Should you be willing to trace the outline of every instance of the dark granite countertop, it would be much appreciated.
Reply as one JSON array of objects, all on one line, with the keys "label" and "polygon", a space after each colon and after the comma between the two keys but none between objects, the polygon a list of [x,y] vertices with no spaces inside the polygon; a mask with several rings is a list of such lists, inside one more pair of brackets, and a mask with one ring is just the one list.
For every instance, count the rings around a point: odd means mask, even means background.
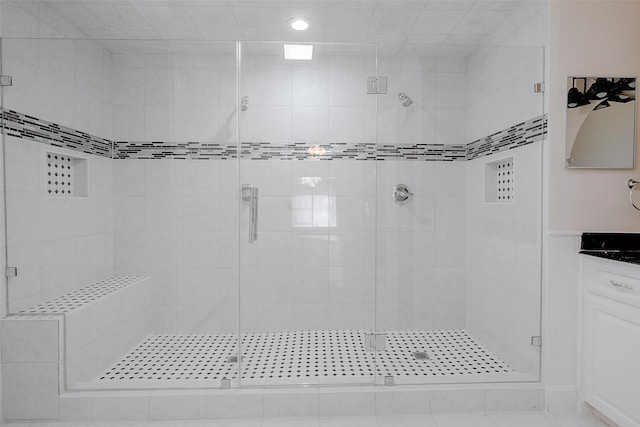
[{"label": "dark granite countertop", "polygon": [[597,257],[635,264],[640,264],[640,233],[582,233],[581,245],[579,253]]}]

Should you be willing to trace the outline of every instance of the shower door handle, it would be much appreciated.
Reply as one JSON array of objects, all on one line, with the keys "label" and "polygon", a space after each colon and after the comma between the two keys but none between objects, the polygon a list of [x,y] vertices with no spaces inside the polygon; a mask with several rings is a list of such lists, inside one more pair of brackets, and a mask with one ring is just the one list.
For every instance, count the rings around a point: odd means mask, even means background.
[{"label": "shower door handle", "polygon": [[254,243],[257,239],[257,232],[258,210],[258,188],[252,185],[244,184],[242,187],[242,200],[244,204],[249,204],[249,243]]}]

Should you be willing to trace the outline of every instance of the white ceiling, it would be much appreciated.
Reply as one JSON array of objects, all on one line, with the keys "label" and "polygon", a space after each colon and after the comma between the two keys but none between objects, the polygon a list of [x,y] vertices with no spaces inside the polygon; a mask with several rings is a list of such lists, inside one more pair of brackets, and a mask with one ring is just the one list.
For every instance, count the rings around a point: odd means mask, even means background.
[{"label": "white ceiling", "polygon": [[[488,42],[491,34],[524,0],[257,0],[251,1],[241,0],[42,0],[39,2],[52,9],[76,27],[82,35],[92,39],[123,40],[137,40],[133,42],[106,42],[107,47],[113,50],[163,50],[170,46],[198,46],[184,41],[223,41],[227,40],[337,42],[342,43],[376,43],[381,54],[415,53],[426,55],[468,55],[476,47]],[[304,32],[296,32],[288,27],[287,22],[293,17],[301,17],[311,21],[310,29]]]}]

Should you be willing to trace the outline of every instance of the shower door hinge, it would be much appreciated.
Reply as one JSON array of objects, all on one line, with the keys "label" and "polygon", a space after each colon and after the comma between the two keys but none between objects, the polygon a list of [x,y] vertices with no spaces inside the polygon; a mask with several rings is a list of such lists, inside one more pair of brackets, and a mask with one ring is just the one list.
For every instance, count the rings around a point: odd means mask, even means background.
[{"label": "shower door hinge", "polygon": [[9,278],[12,277],[17,277],[17,267],[6,267],[5,270],[5,277]]},{"label": "shower door hinge", "polygon": [[534,93],[544,93],[545,91],[545,87],[544,83],[540,82],[536,83],[534,83]]},{"label": "shower door hinge", "polygon": [[12,86],[12,76],[7,75],[4,75],[0,76],[0,86]]},{"label": "shower door hinge", "polygon": [[365,334],[365,351],[382,351],[386,350],[386,338],[387,338],[386,334]]},{"label": "shower door hinge", "polygon": [[388,93],[388,78],[383,76],[368,76],[366,80],[366,94],[384,94]]},{"label": "shower door hinge", "polygon": [[540,336],[532,336],[531,339],[531,344],[532,346],[541,347],[542,345],[542,337]]}]

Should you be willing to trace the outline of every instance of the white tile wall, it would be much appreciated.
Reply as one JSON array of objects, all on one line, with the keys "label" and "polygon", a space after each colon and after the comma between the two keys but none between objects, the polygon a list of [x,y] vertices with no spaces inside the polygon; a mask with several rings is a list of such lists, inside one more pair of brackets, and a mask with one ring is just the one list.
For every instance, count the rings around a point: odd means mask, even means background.
[{"label": "white tile wall", "polygon": [[[377,202],[377,269],[378,327],[399,329],[432,328],[458,328],[465,324],[465,282],[464,271],[465,263],[464,248],[465,210],[461,209],[454,212],[443,207],[448,203],[463,202],[465,184],[464,164],[450,163],[394,162],[386,161],[377,163],[377,187],[379,195]],[[391,190],[396,183],[408,184],[415,196],[408,204],[401,206],[395,204],[391,197]]]},{"label": "white tile wall", "polygon": [[86,420],[91,420],[91,398],[87,397],[77,398],[63,398],[65,397],[59,399],[59,417],[60,421],[73,421],[71,422]]},{"label": "white tile wall", "polygon": [[31,40],[3,38],[3,72],[14,77],[12,86],[4,89],[4,107],[106,138],[111,138],[111,127],[106,112],[110,115],[111,105],[110,88],[108,83],[110,62],[108,52],[96,43],[88,41],[79,41],[55,39]]},{"label": "white tile wall", "polygon": [[207,396],[206,407],[206,412],[207,418],[249,418],[262,417],[264,408],[264,397],[261,395],[229,395],[216,394]]},{"label": "white tile wall", "polygon": [[149,140],[164,141],[201,141],[232,142],[236,140],[235,112],[235,57],[212,54],[148,54],[144,55],[114,54],[113,59],[113,73],[110,83],[113,88],[113,110],[114,138],[118,140],[141,141]]},{"label": "white tile wall", "polygon": [[[241,96],[249,96],[249,109],[240,115],[242,140],[281,141],[308,141],[319,143],[338,141],[359,141],[407,144],[430,142],[460,144],[466,116],[466,66],[461,59],[441,59],[442,65],[436,71],[435,62],[425,63],[414,57],[380,58],[379,74],[389,76],[389,94],[376,96],[363,94],[365,76],[377,74],[373,62],[358,58],[320,56],[309,64],[290,63],[278,57],[244,55],[242,65]],[[114,138],[121,140],[197,140],[227,142],[235,140],[235,76],[232,72],[235,62],[232,56],[186,54],[167,56],[158,68],[158,54],[146,62],[119,53],[113,57],[114,115]],[[405,92],[415,100],[411,108],[403,108],[397,96],[399,92]],[[379,116],[375,120],[376,103]]]},{"label": "white tile wall", "polygon": [[168,396],[153,396],[149,398],[149,419],[154,420],[174,420],[178,419],[182,420],[201,419],[205,419],[206,403],[205,396],[199,395],[187,396],[177,395],[170,395]]},{"label": "white tile wall", "polygon": [[540,335],[541,249],[541,176],[533,170],[541,170],[542,144],[538,142],[510,151],[509,156],[513,155],[516,188],[520,188],[512,205],[485,203],[482,198],[485,163],[501,158],[505,155],[500,153],[466,162],[467,174],[467,194],[466,198],[467,226],[463,244],[466,248],[466,296],[467,304],[466,313],[467,329],[478,339],[503,358],[519,372],[531,374],[535,379],[539,369],[539,349],[530,345],[531,336]]},{"label": "white tile wall", "polygon": [[[96,194],[115,195],[113,205],[103,200],[85,205],[61,203],[44,206],[35,194],[37,181],[27,172],[34,157],[27,154],[16,172],[24,175],[9,196],[10,216],[49,212],[45,219],[34,218],[35,227],[10,227],[16,261],[33,264],[17,294],[23,300],[43,292],[39,278],[46,273],[54,287],[76,270],[83,279],[99,269],[156,276],[154,298],[159,323],[180,331],[234,330],[237,321],[235,285],[238,250],[249,269],[241,271],[243,316],[247,330],[333,327],[370,329],[374,323],[372,269],[377,255],[380,303],[378,322],[386,328],[460,328],[474,309],[465,310],[465,288],[476,275],[463,276],[465,261],[483,249],[468,238],[480,220],[461,207],[476,200],[469,190],[477,181],[466,179],[464,163],[380,162],[254,162],[243,166],[243,182],[259,182],[261,194],[260,241],[251,247],[236,239],[238,204],[234,162],[117,161],[96,166],[103,178],[93,180]],[[389,76],[389,94],[376,97],[363,94],[364,77],[376,71],[363,58],[333,57],[309,65],[291,64],[265,56],[243,58],[243,93],[251,97],[249,109],[242,118],[243,139],[312,141],[357,140],[399,143],[462,143],[466,124],[468,135],[485,136],[499,120],[481,114],[493,107],[534,116],[533,109],[519,110],[505,102],[520,93],[514,90],[489,93],[505,77],[520,83],[532,77],[537,61],[519,61],[520,66],[509,67],[512,50],[495,50],[485,59],[444,58],[426,62],[410,56],[380,59],[380,74]],[[91,43],[60,40],[37,42],[5,40],[9,73],[24,76],[7,96],[5,105],[104,136],[118,139],[234,141],[235,61],[230,55],[109,55]],[[291,195],[305,195],[295,177],[326,177],[327,187],[318,187],[319,199],[333,209],[320,232],[299,233],[288,210],[298,202]],[[501,240],[536,224],[536,201],[523,198],[522,209],[505,214],[492,212],[483,224]],[[530,258],[529,246],[538,243],[533,233],[514,236],[518,245],[498,244],[496,252],[486,254],[493,262],[504,261],[505,252],[518,253],[518,260]],[[407,206],[397,207],[387,195],[393,184],[402,182],[414,189],[415,197]],[[469,260],[484,285],[503,278],[480,271],[481,261]],[[22,9],[14,12],[24,22],[20,30],[26,34],[39,29]],[[396,96],[402,90],[414,99],[413,107],[403,108]],[[491,61],[515,70],[513,78],[496,67],[483,71]],[[84,233],[72,242],[60,240],[71,228]],[[73,253],[81,266],[55,254]],[[377,132],[373,131],[372,112],[377,101]],[[534,193],[535,184],[524,181],[521,188]],[[376,223],[380,232],[376,242],[370,233]],[[81,219],[95,214],[101,219],[87,223]],[[60,98],[62,94],[65,101],[54,106],[47,100]],[[241,209],[241,227],[246,227],[244,205]],[[69,215],[70,211],[87,214],[80,219]],[[524,226],[519,228],[512,218],[522,219]],[[311,294],[300,290],[301,285],[312,289]],[[532,277],[523,273],[518,281]]]},{"label": "white tile wall", "polygon": [[58,344],[59,320],[39,320],[35,321],[21,320],[3,320],[2,325],[2,363],[16,363],[57,362],[59,354]]},{"label": "white tile wall", "polygon": [[320,402],[316,395],[310,394],[275,394],[264,396],[264,417],[294,417],[317,416],[320,414]]},{"label": "white tile wall", "polygon": [[320,416],[347,416],[367,414],[375,414],[375,397],[374,393],[360,393],[356,394],[346,393],[326,393],[320,395]]},{"label": "white tile wall", "polygon": [[88,305],[67,314],[65,319],[66,361],[66,378],[68,386],[73,387],[79,383],[92,380],[102,371],[116,361],[123,354],[147,336],[150,332],[147,316],[149,308],[149,297],[151,293],[151,280],[147,278],[134,285],[121,290],[116,294],[106,298],[100,299]]},{"label": "white tile wall", "polygon": [[12,363],[2,363],[2,376],[4,417],[9,420],[32,419],[58,419],[58,361],[54,362]]},{"label": "white tile wall", "polygon": [[[8,238],[9,262],[19,266],[20,275],[9,282],[11,309],[15,310],[113,274],[113,220],[111,204],[111,163],[106,159],[89,156],[89,198],[83,200],[55,199],[44,197],[44,145],[10,138],[6,143],[7,157],[8,221],[11,232]],[[108,80],[111,55],[97,43],[86,40],[65,40],[60,38],[76,38],[81,34],[63,20],[57,19],[48,6],[9,1],[3,4],[2,22],[3,26],[3,39],[3,73],[13,76],[13,86],[3,89],[3,106],[40,118],[107,138],[111,136],[111,112]],[[43,37],[40,39],[22,39],[18,37]],[[60,152],[77,156],[71,152],[55,149]]]},{"label": "white tile wall", "polygon": [[113,245],[112,164],[110,159],[89,155],[81,155],[88,160],[89,196],[76,198],[50,197],[45,194],[46,174],[46,152],[51,151],[78,157],[77,152],[19,139],[8,136],[5,144],[7,159],[7,206],[9,265],[19,266],[20,275],[9,280],[9,297],[11,311],[15,312],[47,299],[113,275]]},{"label": "white tile wall", "polygon": [[148,419],[149,409],[149,399],[146,397],[121,396],[123,397],[100,397],[92,398],[91,407],[91,416],[93,421],[109,421],[126,420],[131,421],[144,420]]},{"label": "white tile wall", "polygon": [[[460,272],[464,265],[460,240],[464,226],[461,213],[450,219],[464,178],[455,165],[453,173],[433,164],[383,162],[378,165],[367,162],[256,162],[243,162],[243,172],[248,174],[246,181],[260,183],[260,236],[257,244],[249,246],[242,238],[246,232],[246,206],[241,207],[241,246],[243,255],[241,299],[244,327],[248,330],[361,327],[367,329],[373,326],[374,278],[373,273],[375,241],[371,239],[376,209],[380,224],[388,224],[389,232],[380,232],[378,242],[379,294],[385,307],[378,320],[390,329],[405,328],[462,327],[464,320],[463,282]],[[119,273],[149,274],[160,279],[154,286],[164,290],[154,299],[168,317],[161,324],[173,324],[181,333],[196,330],[234,330],[235,276],[233,272],[236,260],[235,214],[235,200],[219,198],[217,189],[208,185],[220,176],[215,162],[130,161],[114,162],[117,169],[115,187],[124,194],[127,221],[116,221],[116,267]],[[290,195],[311,190],[298,176],[321,177],[312,194],[338,194],[328,206],[335,206],[335,227],[326,228],[326,219],[318,229],[294,228],[289,207],[301,202]],[[378,167],[378,186],[391,189],[394,182],[405,182],[415,190],[416,200],[425,199],[423,206],[396,206],[390,197],[361,197],[356,194],[376,194],[375,178]],[[428,199],[440,193],[437,181],[447,182],[442,188],[454,196],[443,196],[441,203],[445,206],[439,213]],[[436,233],[437,223],[448,224],[450,231]],[[146,208],[134,209],[139,198],[146,198]],[[211,303],[225,308],[212,316]],[[183,179],[174,179],[176,166]],[[414,300],[403,295],[418,296]]]},{"label": "white tile wall", "polygon": [[380,415],[385,414],[417,414],[430,412],[430,391],[412,392],[394,391],[387,393],[377,393],[375,397],[376,413]]},{"label": "white tile wall", "polygon": [[448,412],[478,412],[484,410],[484,390],[438,390],[431,392],[431,412],[435,413]]},{"label": "white tile wall", "polygon": [[[468,64],[468,74],[467,141],[472,141],[541,114],[543,113],[543,96],[533,92],[533,84],[544,80],[544,50],[540,47],[504,46],[488,46],[471,55]],[[544,46],[543,42],[530,44],[534,46]]]}]

